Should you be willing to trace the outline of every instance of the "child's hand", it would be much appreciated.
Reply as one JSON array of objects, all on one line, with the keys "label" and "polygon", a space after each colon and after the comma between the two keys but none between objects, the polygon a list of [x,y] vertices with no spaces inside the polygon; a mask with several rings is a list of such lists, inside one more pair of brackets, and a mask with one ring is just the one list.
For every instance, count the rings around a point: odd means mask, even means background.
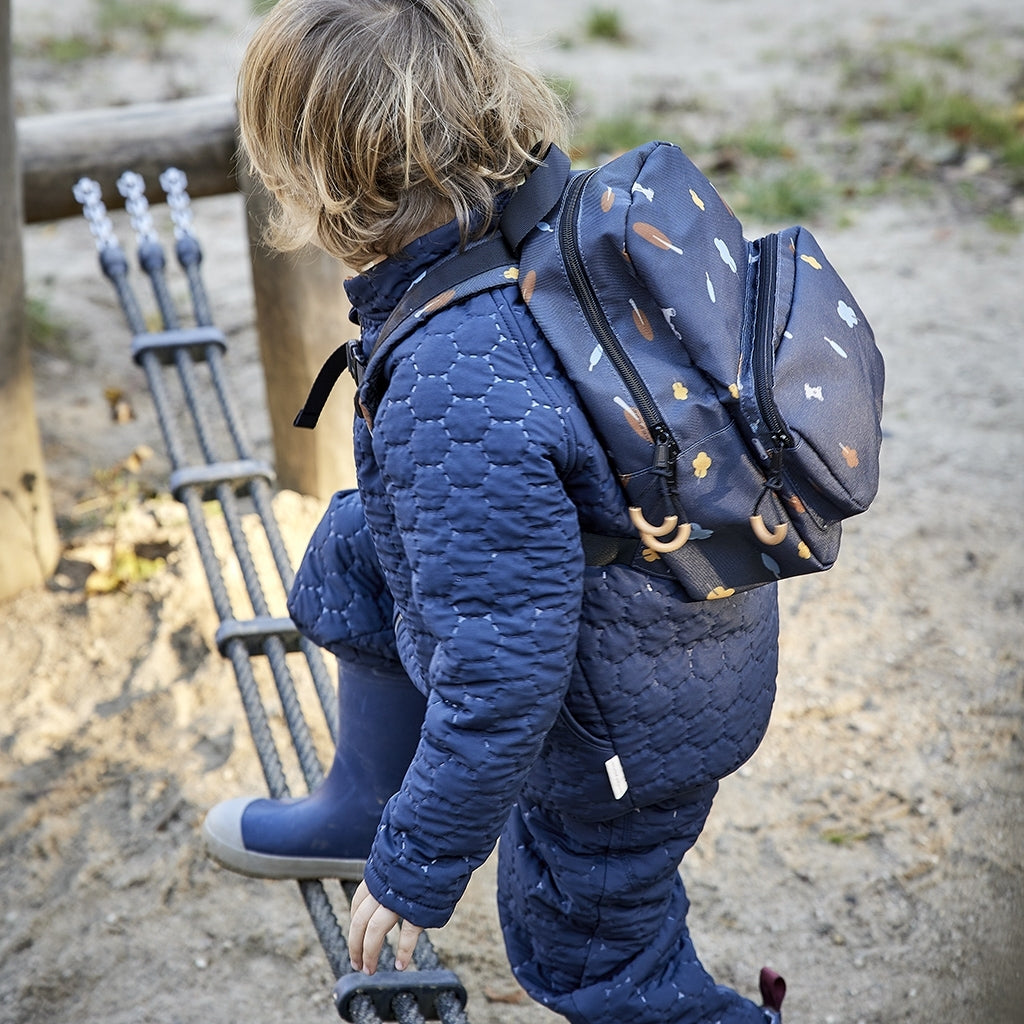
[{"label": "child's hand", "polygon": [[[399,915],[382,906],[370,893],[365,882],[361,882],[352,898],[349,943],[350,958],[353,968],[372,975],[376,971],[379,955],[386,936],[400,920]],[[407,921],[402,921],[396,958],[396,969],[404,970],[410,962],[418,937],[423,930]]]}]

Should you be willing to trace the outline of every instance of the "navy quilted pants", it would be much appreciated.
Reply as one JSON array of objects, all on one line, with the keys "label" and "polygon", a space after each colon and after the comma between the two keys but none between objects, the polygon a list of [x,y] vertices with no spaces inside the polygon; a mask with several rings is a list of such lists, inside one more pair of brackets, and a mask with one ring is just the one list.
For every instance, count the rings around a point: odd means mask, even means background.
[{"label": "navy quilted pants", "polygon": [[605,822],[586,823],[521,799],[511,814],[499,847],[499,907],[509,960],[519,981],[535,999],[578,1024],[764,1024],[760,1007],[727,988],[717,986],[697,959],[685,922],[689,904],[678,870],[683,855],[692,847],[705,823],[717,787],[716,783],[692,792],[676,806],[651,806]]}]

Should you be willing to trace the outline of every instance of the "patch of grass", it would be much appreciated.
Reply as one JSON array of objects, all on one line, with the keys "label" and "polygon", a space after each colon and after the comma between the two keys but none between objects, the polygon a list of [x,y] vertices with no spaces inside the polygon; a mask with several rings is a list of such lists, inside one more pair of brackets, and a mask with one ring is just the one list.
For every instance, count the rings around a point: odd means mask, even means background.
[{"label": "patch of grass", "polygon": [[251,4],[254,15],[259,16],[266,14],[276,5],[277,0],[251,0]]},{"label": "patch of grass", "polygon": [[1020,143],[1019,130],[1014,123],[1011,111],[983,101],[963,92],[947,93],[941,90],[933,90],[925,94],[923,103],[918,113],[924,127],[931,132],[946,135],[965,145],[971,145],[1000,152],[1015,142]]},{"label": "patch of grass", "polygon": [[716,145],[716,149],[733,151],[760,160],[793,159],[795,154],[792,148],[785,140],[776,125],[753,125],[742,133],[724,136]]},{"label": "patch of grass", "polygon": [[735,202],[736,209],[748,216],[767,222],[797,222],[811,220],[824,210],[831,197],[829,185],[820,173],[808,167],[789,168],[781,173],[777,172],[744,178],[737,182]]},{"label": "patch of grass", "polygon": [[919,116],[928,105],[931,89],[926,82],[918,78],[901,77],[890,80],[886,96],[881,103],[879,113],[886,116],[906,115]]},{"label": "patch of grass", "polygon": [[826,830],[822,834],[822,838],[830,844],[838,846],[848,846],[854,843],[864,841],[870,838],[870,832],[854,831],[839,828]]},{"label": "patch of grass", "polygon": [[967,69],[972,63],[967,49],[963,40],[951,39],[944,39],[934,42],[915,40],[902,40],[892,43],[892,49],[902,54],[919,57],[958,68]]},{"label": "patch of grass", "polygon": [[584,126],[573,140],[573,154],[579,159],[592,164],[603,161],[658,137],[660,133],[652,123],[634,115],[624,115],[594,121]]},{"label": "patch of grass", "polygon": [[69,325],[55,313],[47,301],[37,296],[28,295],[25,301],[25,326],[27,343],[30,349],[66,359],[71,353],[71,331]]},{"label": "patch of grass", "polygon": [[62,65],[75,64],[111,53],[117,48],[117,36],[122,33],[131,33],[141,36],[151,50],[158,51],[164,42],[168,33],[175,31],[197,32],[205,28],[214,18],[193,13],[172,0],[95,0],[96,8],[95,26],[93,32],[77,32],[64,36],[51,36],[40,39],[24,50],[28,55]]},{"label": "patch of grass", "polygon": [[170,31],[198,31],[207,26],[213,18],[191,12],[173,0],[97,0],[97,26],[101,34],[108,35],[118,31],[128,31],[140,34],[152,45],[159,45]]},{"label": "patch of grass", "polygon": [[847,89],[883,84],[893,79],[897,73],[908,74],[930,70],[943,76],[950,72],[970,71],[974,64],[966,39],[946,39],[932,42],[920,39],[891,39],[881,41],[866,52],[858,51],[846,42],[838,43],[835,49],[834,62],[840,73],[839,83]]},{"label": "patch of grass", "polygon": [[898,114],[911,118],[918,127],[930,135],[948,138],[964,150],[983,150],[1007,170],[1014,185],[1024,187],[1024,111],[1008,102],[1004,104],[982,99],[963,90],[949,90],[938,80],[904,79],[894,85],[893,108]]},{"label": "patch of grass", "polygon": [[94,38],[81,33],[65,36],[50,36],[39,39],[23,50],[27,55],[60,65],[71,65],[109,53],[111,48],[109,40]]},{"label": "patch of grass", "polygon": [[629,37],[623,25],[620,11],[612,8],[593,8],[588,13],[585,25],[585,33],[587,38],[591,40],[598,40],[622,45],[629,42]]},{"label": "patch of grass", "polygon": [[912,198],[919,202],[930,202],[935,196],[936,183],[929,178],[907,169],[900,169],[895,172],[874,177],[858,186],[855,191],[856,196],[866,199],[875,199],[886,196],[896,195],[908,199]]},{"label": "patch of grass", "polygon": [[986,218],[986,222],[991,230],[997,233],[1008,235],[1020,235],[1024,229],[1024,222],[1006,210],[996,210],[989,213]]},{"label": "patch of grass", "polygon": [[1022,116],[1020,126],[1016,137],[1008,140],[1001,150],[1002,159],[1009,168],[1017,170],[1024,170],[1024,116]]},{"label": "patch of grass", "polygon": [[[872,90],[873,98],[851,108],[845,113],[849,124],[855,119],[881,121],[910,121],[914,128],[934,136],[948,138],[964,149],[982,149],[1011,170],[1024,169],[1024,113],[1011,85],[1005,101],[979,95],[972,84],[978,78],[963,74],[971,71],[975,63],[966,39],[945,39],[937,41],[897,40],[881,46],[856,60],[849,54],[845,55],[843,79],[849,87],[867,86]],[[1018,184],[1024,178],[1015,174]]]}]

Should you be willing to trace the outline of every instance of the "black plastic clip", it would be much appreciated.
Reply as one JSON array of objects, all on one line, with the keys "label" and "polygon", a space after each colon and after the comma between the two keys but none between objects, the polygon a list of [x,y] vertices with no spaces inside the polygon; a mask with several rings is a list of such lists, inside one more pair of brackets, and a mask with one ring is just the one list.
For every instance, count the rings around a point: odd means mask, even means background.
[{"label": "black plastic clip", "polygon": [[276,479],[272,468],[261,460],[245,459],[178,468],[170,473],[169,484],[171,492],[176,500],[182,501],[184,491],[191,487],[202,487],[204,500],[209,500],[218,485],[226,483],[232,485],[236,493],[240,493],[252,480],[262,479],[272,486]]},{"label": "black plastic clip", "polygon": [[454,972],[442,970],[428,970],[390,971],[372,975],[355,972],[344,975],[334,987],[334,1000],[340,1016],[347,1021],[353,1021],[351,1003],[356,996],[365,995],[372,1000],[376,1012],[382,1021],[393,1021],[397,1019],[392,1007],[395,997],[403,992],[415,997],[420,1014],[427,1020],[440,1020],[437,997],[444,993],[453,993],[463,1008],[467,1003],[467,995],[464,987]]},{"label": "black plastic clip", "polygon": [[361,339],[357,338],[348,341],[346,344],[348,364],[348,369],[355,382],[357,388],[361,387],[365,376],[367,361],[363,356]]},{"label": "black plastic clip", "polygon": [[291,618],[264,616],[258,616],[248,620],[229,619],[222,621],[215,634],[215,642],[219,653],[224,657],[228,656],[227,648],[232,641],[241,640],[250,656],[264,653],[264,643],[268,638],[277,637],[281,639],[287,652],[299,651],[300,634]]},{"label": "black plastic clip", "polygon": [[193,328],[177,329],[136,335],[132,341],[131,351],[133,360],[141,365],[143,356],[151,352],[155,353],[161,364],[166,365],[173,363],[176,352],[183,349],[188,351],[192,359],[198,362],[205,361],[208,346],[214,345],[223,353],[227,347],[223,333],[211,325]]}]

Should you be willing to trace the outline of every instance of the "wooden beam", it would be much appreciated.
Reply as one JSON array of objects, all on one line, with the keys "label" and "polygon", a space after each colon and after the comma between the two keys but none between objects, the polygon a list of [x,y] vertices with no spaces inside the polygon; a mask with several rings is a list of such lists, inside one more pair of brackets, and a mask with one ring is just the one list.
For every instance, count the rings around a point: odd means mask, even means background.
[{"label": "wooden beam", "polygon": [[73,184],[84,175],[100,182],[107,207],[115,208],[124,204],[116,189],[116,180],[127,168],[138,172],[154,187],[161,172],[172,165],[186,172],[192,198],[225,193],[236,190],[235,165],[237,119],[234,98],[228,94],[181,100],[20,118],[17,123],[18,143],[20,150],[25,223],[34,223],[79,215],[80,210],[72,194]]}]

